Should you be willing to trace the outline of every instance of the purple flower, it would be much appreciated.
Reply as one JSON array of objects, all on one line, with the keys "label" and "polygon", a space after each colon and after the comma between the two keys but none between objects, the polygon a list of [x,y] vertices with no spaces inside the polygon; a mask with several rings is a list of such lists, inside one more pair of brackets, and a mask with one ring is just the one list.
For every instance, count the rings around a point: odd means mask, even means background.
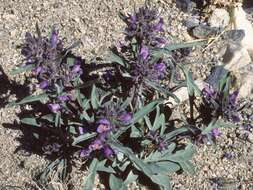
[{"label": "purple flower", "polygon": [[234,113],[231,117],[231,120],[236,123],[240,122],[240,118],[239,115],[235,114]]},{"label": "purple flower", "polygon": [[68,95],[60,95],[62,96],[58,96],[58,100],[62,101],[60,102],[65,102],[71,99],[70,98]]},{"label": "purple flower", "polygon": [[79,132],[81,135],[84,134],[84,130],[83,127],[79,127],[78,130],[79,128]]},{"label": "purple flower", "polygon": [[147,135],[147,137],[153,140],[156,140],[158,137],[158,133],[155,131],[149,131]]},{"label": "purple flower", "polygon": [[49,86],[49,82],[46,80],[42,81],[39,85],[39,86],[41,89],[45,89]]},{"label": "purple flower", "polygon": [[149,50],[147,46],[142,45],[140,52],[140,56],[144,61],[148,59],[147,58],[149,57]]},{"label": "purple flower", "polygon": [[158,150],[162,151],[166,149],[168,144],[167,143],[165,140],[161,139],[160,141],[159,139]]},{"label": "purple flower", "polygon": [[216,138],[222,134],[220,130],[217,128],[215,128],[211,130],[211,132],[212,136]]},{"label": "purple flower", "polygon": [[239,92],[237,89],[236,91],[235,91],[231,94],[229,94],[229,104],[233,105],[233,107],[236,103],[236,102]]},{"label": "purple flower", "polygon": [[120,121],[125,124],[129,124],[131,121],[133,117],[131,113],[126,112],[122,113],[119,117]]},{"label": "purple flower", "polygon": [[50,43],[52,48],[56,48],[57,47],[58,37],[58,31],[54,29],[53,29],[50,40]]},{"label": "purple flower", "polygon": [[52,151],[55,152],[59,152],[61,145],[60,145],[57,143],[53,143],[52,147]]},{"label": "purple flower", "polygon": [[153,29],[158,32],[162,32],[163,30],[164,21],[163,18],[160,18],[159,22],[155,25],[154,24],[154,28]]},{"label": "purple flower", "polygon": [[253,127],[249,124],[243,124],[242,127],[244,130],[249,130]]},{"label": "purple flower", "polygon": [[39,75],[42,71],[43,73],[43,67],[39,66],[37,67],[32,71],[37,75]]},{"label": "purple flower", "polygon": [[167,40],[166,39],[161,37],[159,37],[155,38],[155,39],[157,43],[157,45],[161,45],[160,46],[167,43]]},{"label": "purple flower", "polygon": [[77,65],[74,65],[72,69],[72,73],[77,74],[81,74],[82,72],[81,65],[79,64],[75,64]]},{"label": "purple flower", "polygon": [[215,97],[215,93],[216,94],[214,90],[211,86],[207,85],[208,86],[205,86],[203,90],[203,94],[206,100],[209,100]]},{"label": "purple flower", "polygon": [[99,139],[97,139],[93,141],[91,145],[89,145],[89,150],[91,151],[98,150],[102,149],[103,145],[102,141]]},{"label": "purple flower", "polygon": [[105,145],[103,148],[103,152],[106,157],[111,157],[114,153],[114,152],[109,146]]},{"label": "purple flower", "polygon": [[49,109],[53,112],[57,112],[60,111],[61,107],[59,104],[55,103],[51,104],[48,104]]},{"label": "purple flower", "polygon": [[91,154],[92,150],[88,149],[82,149],[80,153],[80,156],[83,157],[87,157]]},{"label": "purple flower", "polygon": [[129,15],[129,22],[133,24],[136,24],[137,20],[137,18],[136,14],[132,14],[134,15]]},{"label": "purple flower", "polygon": [[112,79],[113,75],[111,70],[107,70],[105,74],[103,74],[103,77],[106,82],[110,82]]},{"label": "purple flower", "polygon": [[105,119],[100,119],[98,122],[97,132],[100,133],[104,133],[109,131],[110,129],[111,131],[111,125],[110,121],[104,118]]},{"label": "purple flower", "polygon": [[159,72],[164,73],[166,71],[166,67],[165,63],[158,63],[154,65],[154,69]]}]

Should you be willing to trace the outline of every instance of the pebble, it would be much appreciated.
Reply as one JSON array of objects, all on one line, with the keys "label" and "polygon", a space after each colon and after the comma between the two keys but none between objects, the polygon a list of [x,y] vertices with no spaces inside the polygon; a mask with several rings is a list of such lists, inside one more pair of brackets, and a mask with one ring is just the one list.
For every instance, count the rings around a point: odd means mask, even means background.
[{"label": "pebble", "polygon": [[218,8],[220,9],[215,9],[209,18],[208,23],[211,27],[225,28],[229,23],[230,19],[229,13],[224,9]]},{"label": "pebble", "polygon": [[245,31],[243,30],[230,30],[226,32],[225,35],[224,35],[227,40],[233,43],[240,43],[245,36]]},{"label": "pebble", "polygon": [[213,36],[211,35],[215,35],[219,30],[218,28],[214,28],[207,25],[203,25],[203,24],[198,26],[194,28],[193,27],[192,34],[193,36],[200,39],[204,39]]},{"label": "pebble", "polygon": [[199,17],[195,16],[192,17],[184,21],[184,25],[189,29],[191,29],[199,25],[200,23]]},{"label": "pebble", "polygon": [[249,133],[248,136],[248,141],[252,143],[253,143],[253,134],[251,133]]},{"label": "pebble", "polygon": [[192,10],[196,7],[196,3],[190,0],[176,0],[176,4],[177,8],[178,8],[185,12],[189,12],[194,11]]}]

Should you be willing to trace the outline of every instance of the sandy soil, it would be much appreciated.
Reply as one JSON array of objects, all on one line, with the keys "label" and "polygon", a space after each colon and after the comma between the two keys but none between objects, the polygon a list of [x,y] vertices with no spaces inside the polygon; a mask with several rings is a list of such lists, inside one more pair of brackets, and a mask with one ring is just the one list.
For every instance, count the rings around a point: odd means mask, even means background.
[{"label": "sandy soil", "polygon": [[[0,63],[4,70],[10,78],[21,83],[23,82],[24,76],[13,77],[9,75],[10,70],[21,63],[22,58],[19,51],[16,46],[21,44],[26,31],[35,31],[36,21],[44,32],[49,32],[52,25],[55,24],[59,27],[61,36],[67,37],[66,42],[70,43],[74,40],[80,39],[82,43],[81,47],[76,50],[77,53],[89,59],[96,55],[105,55],[106,48],[117,41],[121,35],[123,25],[118,16],[118,11],[130,11],[142,4],[145,0],[124,0],[120,1],[112,0],[64,0],[60,1],[56,0],[0,0]],[[196,176],[190,176],[186,174],[172,176],[173,187],[180,190],[187,189],[215,189],[216,187],[211,183],[210,178],[225,177],[225,184],[227,189],[253,189],[253,174],[252,170],[253,164],[253,150],[252,145],[249,141],[237,139],[235,130],[226,130],[218,140],[217,145],[204,145],[196,147],[197,151],[194,161],[196,165]],[[43,157],[35,154],[30,154],[29,151],[18,151],[18,147],[23,143],[18,140],[22,133],[18,130],[10,127],[16,118],[16,114],[20,111],[18,108],[7,108],[2,106],[0,109],[0,190],[5,189],[32,189],[31,185],[36,186],[36,183],[33,178],[40,171],[47,162]],[[189,39],[186,29],[181,23],[188,15],[179,11],[170,0],[153,0],[154,4],[158,7],[164,17],[167,24],[166,31],[166,36],[172,36],[174,40],[184,41]],[[73,176],[72,182],[75,190],[81,189],[80,184],[84,181],[85,173],[74,169],[71,175]],[[196,69],[201,78],[204,68],[208,72],[209,66],[197,66]],[[225,152],[232,152],[236,155],[233,159],[222,158]],[[4,84],[0,83],[2,91],[6,94],[11,92],[6,90]],[[64,189],[64,186],[57,184],[55,189]],[[208,54],[212,54],[218,49],[211,49]],[[99,185],[97,189],[104,189]],[[247,110],[252,111],[252,106]],[[13,94],[11,98],[16,97]],[[203,55],[202,59],[207,56]],[[196,52],[193,56],[197,56]]]}]

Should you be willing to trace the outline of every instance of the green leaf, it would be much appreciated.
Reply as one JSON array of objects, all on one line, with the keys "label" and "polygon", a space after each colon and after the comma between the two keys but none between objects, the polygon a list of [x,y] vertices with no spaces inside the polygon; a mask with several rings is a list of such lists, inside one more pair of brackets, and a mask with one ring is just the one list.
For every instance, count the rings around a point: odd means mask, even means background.
[{"label": "green leaf", "polygon": [[153,182],[157,184],[163,188],[163,190],[170,190],[172,189],[170,184],[170,180],[168,176],[160,174],[156,174],[156,175],[149,176]]},{"label": "green leaf", "polygon": [[141,119],[146,115],[152,111],[153,111],[153,110],[156,106],[157,104],[161,103],[161,100],[157,100],[155,101],[154,101],[141,108],[138,112],[135,113],[133,117],[133,121],[132,124],[136,123],[137,122]]},{"label": "green leaf", "polygon": [[96,174],[97,172],[98,162],[97,158],[94,158],[91,163],[89,169],[89,174],[86,179],[86,182],[83,188],[83,190],[93,190],[94,183]]},{"label": "green leaf", "polygon": [[12,70],[10,73],[12,75],[21,74],[19,73],[30,71],[36,66],[32,64],[28,64],[30,65],[23,66]]},{"label": "green leaf", "polygon": [[78,136],[80,137],[74,138],[74,140],[72,144],[72,146],[74,146],[80,143],[81,142],[83,142],[87,140],[96,136],[97,135],[94,131],[93,133],[86,133],[82,135]]},{"label": "green leaf", "polygon": [[174,50],[185,48],[197,46],[204,45],[208,43],[208,40],[196,40],[192,42],[181,43],[171,44],[166,45],[163,49],[166,51],[170,52]]},{"label": "green leaf", "polygon": [[177,164],[169,161],[166,161],[162,162],[156,162],[148,163],[149,167],[153,172],[153,173],[158,174],[165,174],[165,175],[169,173],[170,172],[174,172],[180,170],[180,166]]},{"label": "green leaf", "polygon": [[67,159],[64,158],[62,159],[61,160],[57,168],[59,169],[57,171],[59,179],[63,182],[66,178],[67,176]]},{"label": "green leaf", "polygon": [[109,61],[113,62],[111,63],[116,63],[124,67],[125,65],[124,61],[121,57],[117,55],[113,52],[111,51],[109,58]]},{"label": "green leaf", "polygon": [[143,161],[136,157],[136,156],[132,151],[131,149],[123,146],[118,143],[109,142],[110,146],[114,149],[115,149],[120,152],[121,152],[125,155],[135,164],[137,169],[143,172],[148,176],[152,175],[153,174],[152,170],[147,166],[149,165],[143,162]]},{"label": "green leaf", "polygon": [[156,115],[155,120],[153,125],[152,130],[157,130],[160,126],[160,119],[159,121],[160,117],[160,110],[159,106],[156,106]]},{"label": "green leaf", "polygon": [[135,175],[132,171],[130,171],[126,179],[125,178],[124,184],[128,185],[129,184],[137,180],[138,176],[139,175]]},{"label": "green leaf", "polygon": [[43,102],[44,101],[48,98],[48,95],[45,93],[38,95],[31,95],[26,97],[19,102],[12,102],[8,105],[11,106],[13,106],[20,105],[32,102],[39,101]]},{"label": "green leaf", "polygon": [[110,166],[105,166],[107,160],[106,159],[104,160],[99,162],[98,164],[97,171],[100,171],[108,173],[116,173],[112,167]]},{"label": "green leaf", "polygon": [[176,95],[175,95],[171,92],[166,89],[162,88],[160,85],[155,83],[148,80],[145,80],[145,83],[152,88],[167,96],[168,97],[173,97],[171,98],[175,99],[175,100],[178,104],[180,101]]},{"label": "green leaf", "polygon": [[55,127],[60,127],[61,121],[61,112],[57,112],[55,116],[55,121],[54,124],[55,122]]},{"label": "green leaf", "polygon": [[150,155],[144,159],[144,162],[153,162],[166,161],[167,156],[172,154],[172,153],[175,149],[176,148],[176,144],[175,143],[171,143],[166,150],[161,152],[162,151],[157,151],[150,153]]},{"label": "green leaf", "polygon": [[211,132],[213,130],[211,129],[218,128],[230,128],[235,127],[237,126],[231,123],[225,122],[221,120],[217,120],[219,121],[211,121],[207,127],[203,130],[201,134],[204,135],[205,135]]},{"label": "green leaf", "polygon": [[201,94],[201,92],[197,85],[195,83],[192,76],[192,74],[188,69],[187,70],[184,66],[180,65],[179,66],[182,70],[184,73],[186,79],[188,91],[189,95],[191,96],[195,95],[193,94],[196,93],[196,95],[200,96]]},{"label": "green leaf", "polygon": [[192,158],[194,151],[193,146],[192,144],[188,144],[186,148],[184,150],[180,150],[178,151],[173,154],[166,156],[166,160],[169,160],[180,164],[180,162],[188,160]]},{"label": "green leaf", "polygon": [[44,119],[48,121],[53,123],[54,121],[54,117],[56,117],[52,114],[49,114],[42,116],[41,119]]},{"label": "green leaf", "polygon": [[136,128],[133,124],[133,126],[131,126],[131,132],[130,136],[131,138],[135,138],[142,137],[142,133],[140,129]]},{"label": "green leaf", "polygon": [[99,99],[96,87],[97,86],[93,85],[91,95],[91,102],[92,106],[94,109],[98,109],[99,105]]},{"label": "green leaf", "polygon": [[25,124],[34,126],[41,127],[41,125],[37,123],[36,118],[24,118],[20,120],[20,122]]},{"label": "green leaf", "polygon": [[112,174],[111,173],[109,180],[109,185],[111,190],[127,190],[127,186],[124,184],[123,180],[116,177]]},{"label": "green leaf", "polygon": [[178,128],[167,134],[166,134],[164,139],[167,141],[168,141],[182,133],[186,132],[189,130],[185,127],[180,127],[182,128]]},{"label": "green leaf", "polygon": [[181,162],[180,161],[180,165],[183,170],[184,171],[192,175],[195,173],[194,165],[188,160],[185,161]]},{"label": "green leaf", "polygon": [[75,58],[71,57],[68,57],[67,59],[67,63],[69,66],[73,66],[75,62]]}]

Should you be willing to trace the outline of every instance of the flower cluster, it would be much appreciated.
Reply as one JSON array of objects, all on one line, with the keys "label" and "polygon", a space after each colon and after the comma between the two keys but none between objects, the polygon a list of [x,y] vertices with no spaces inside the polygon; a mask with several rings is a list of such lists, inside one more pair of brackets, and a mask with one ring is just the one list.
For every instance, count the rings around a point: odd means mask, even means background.
[{"label": "flower cluster", "polygon": [[40,88],[45,89],[56,90],[57,85],[69,86],[71,81],[78,76],[82,74],[81,63],[81,59],[77,57],[72,65],[68,65],[65,57],[66,49],[63,44],[63,40],[59,39],[59,31],[54,28],[53,27],[51,35],[49,38],[40,35],[39,33],[37,37],[30,33],[26,33],[25,43],[22,46],[22,54],[25,56],[26,64],[30,64],[34,66],[33,72],[34,76],[38,79]]},{"label": "flower cluster", "polygon": [[[81,150],[81,157],[89,157],[92,152],[97,151],[101,151],[101,149],[106,157],[110,157],[114,155],[115,150],[112,149],[106,142],[109,136],[114,133],[118,131],[119,127],[125,126],[130,124],[133,118],[132,114],[128,112],[121,109],[116,105],[112,103],[111,104],[104,107],[99,111],[98,112],[98,117],[100,117],[100,119],[93,125],[97,126],[95,131],[97,134],[94,140],[91,141],[90,145],[86,148]],[[118,125],[114,124],[113,121],[117,121]]]},{"label": "flower cluster", "polygon": [[148,140],[149,138],[152,142],[153,143],[156,145],[158,150],[161,151],[166,150],[166,149],[168,146],[168,142],[166,142],[166,140],[157,133],[159,132],[153,131],[149,131],[147,135],[146,136]]},{"label": "flower cluster", "polygon": [[[59,156],[42,176],[43,180],[51,175],[49,171],[56,170],[64,178],[69,164],[68,159],[73,159],[75,155],[89,160],[91,174],[87,178],[88,183],[83,189],[92,189],[93,179],[97,172],[107,172],[110,177],[110,188],[121,185],[122,189],[127,189],[128,180],[132,181],[145,175],[161,189],[166,189],[170,186],[167,174],[173,171],[185,170],[189,172],[193,171],[190,161],[193,153],[192,144],[186,145],[187,141],[182,140],[188,135],[197,136],[203,140],[210,134],[216,138],[222,134],[215,124],[219,116],[223,116],[229,120],[238,121],[237,106],[236,100],[238,95],[237,90],[226,97],[224,92],[220,92],[208,85],[203,91],[203,106],[211,111],[211,120],[216,117],[206,131],[196,130],[197,124],[193,117],[190,124],[186,119],[170,120],[168,112],[174,111],[165,102],[171,97],[176,99],[175,90],[187,85],[190,97],[194,98],[190,91],[198,91],[189,71],[173,62],[170,52],[172,51],[162,34],[164,30],[164,21],[159,16],[157,11],[144,5],[136,13],[120,16],[126,24],[125,33],[125,41],[112,49],[111,60],[107,60],[110,64],[100,64],[82,65],[83,59],[70,53],[70,48],[64,48],[63,42],[59,37],[59,32],[54,27],[50,37],[43,37],[38,31],[38,36],[27,33],[22,49],[22,53],[25,57],[26,67],[32,71],[33,75],[38,81],[41,94],[31,95],[20,101],[15,105],[29,104],[33,102],[41,102],[37,104],[31,104],[31,108],[35,108],[33,115],[19,120],[23,125],[36,126],[36,130],[31,130],[35,138],[41,143],[43,153],[49,155],[53,154]],[[178,68],[184,72],[185,80],[176,79]],[[20,67],[21,73],[25,67]],[[125,176],[128,172],[130,176]]]},{"label": "flower cluster", "polygon": [[235,92],[231,93],[226,97],[224,97],[224,93],[222,92],[217,91],[211,86],[209,85],[205,87],[202,92],[203,96],[204,106],[207,108],[211,109],[213,114],[217,116],[219,116],[221,115],[226,118],[226,119],[235,123],[240,122],[240,116],[238,112],[238,107],[237,103],[238,91],[233,91]]},{"label": "flower cluster", "polygon": [[123,19],[127,25],[125,29],[126,40],[131,40],[135,38],[136,39],[138,43],[150,46],[161,46],[165,44],[166,43],[166,39],[162,37],[161,38],[158,34],[164,31],[163,26],[164,28],[164,22],[163,18],[159,17],[158,11],[153,9],[151,9],[146,6],[145,7],[141,7],[137,12],[132,14],[128,14],[127,16],[122,16]]}]

